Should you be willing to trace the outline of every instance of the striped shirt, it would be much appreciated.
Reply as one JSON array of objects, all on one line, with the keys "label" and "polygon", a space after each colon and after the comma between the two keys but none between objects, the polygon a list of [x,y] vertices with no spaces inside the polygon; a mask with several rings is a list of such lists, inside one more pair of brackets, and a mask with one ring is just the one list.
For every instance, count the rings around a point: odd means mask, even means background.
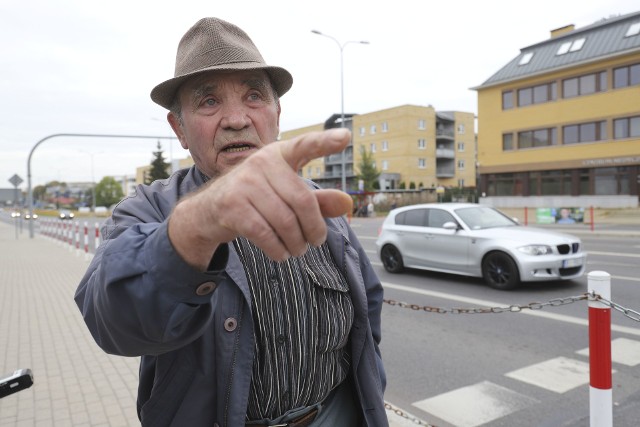
[{"label": "striped shirt", "polygon": [[346,378],[351,364],[347,345],[354,314],[349,288],[343,274],[338,270],[326,244],[318,248],[311,247],[303,256],[290,259],[284,262],[275,262],[267,258],[261,250],[244,238],[234,240],[234,246],[244,266],[251,291],[255,337],[255,354],[247,413],[247,420],[274,419],[293,409],[309,406],[322,401],[332,389]]}]

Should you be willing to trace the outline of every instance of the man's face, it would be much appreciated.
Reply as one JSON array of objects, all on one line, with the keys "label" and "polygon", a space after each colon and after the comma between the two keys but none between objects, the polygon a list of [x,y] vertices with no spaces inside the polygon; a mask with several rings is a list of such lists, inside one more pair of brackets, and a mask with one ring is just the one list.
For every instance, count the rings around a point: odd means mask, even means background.
[{"label": "man's face", "polygon": [[189,150],[198,168],[209,177],[213,178],[225,173],[262,147],[277,140],[279,132],[279,123],[280,107],[274,96],[273,90],[266,72],[258,70],[254,71],[214,72],[203,75],[188,81],[180,88],[178,95],[182,109],[180,122],[173,112],[168,115],[170,123],[184,148]]}]

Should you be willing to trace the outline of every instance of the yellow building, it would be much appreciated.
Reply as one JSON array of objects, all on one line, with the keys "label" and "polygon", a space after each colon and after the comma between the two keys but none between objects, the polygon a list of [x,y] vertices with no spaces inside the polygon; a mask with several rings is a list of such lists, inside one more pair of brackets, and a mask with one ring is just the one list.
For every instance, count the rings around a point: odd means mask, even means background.
[{"label": "yellow building", "polygon": [[[431,106],[405,105],[360,115],[345,114],[345,126],[352,130],[352,142],[345,152],[345,165],[347,189],[353,193],[359,190],[357,177],[363,149],[372,154],[378,171],[380,170],[379,187],[382,191],[404,188],[476,187],[475,153],[476,155],[474,113],[456,112],[438,112]],[[311,179],[325,188],[341,188],[342,166],[342,152],[317,160],[303,168],[301,176]],[[281,133],[283,140],[308,131],[340,127],[340,115],[333,115],[325,123]]]},{"label": "yellow building", "polygon": [[522,49],[519,55],[474,90],[478,91],[478,155],[479,191],[487,196],[481,200],[499,206],[535,206],[539,207],[572,206],[628,207],[638,205],[640,173],[640,12],[601,20],[578,30],[572,25],[552,31],[550,38]]}]

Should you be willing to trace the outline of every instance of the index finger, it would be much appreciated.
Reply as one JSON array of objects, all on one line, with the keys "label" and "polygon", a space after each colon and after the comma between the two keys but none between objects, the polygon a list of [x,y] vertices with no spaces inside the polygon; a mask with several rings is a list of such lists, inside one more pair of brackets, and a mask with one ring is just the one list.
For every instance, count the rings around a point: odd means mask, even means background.
[{"label": "index finger", "polygon": [[349,130],[345,128],[337,128],[319,132],[311,132],[278,144],[282,156],[287,163],[291,166],[294,171],[297,171],[313,159],[341,152],[348,144],[352,135]]}]

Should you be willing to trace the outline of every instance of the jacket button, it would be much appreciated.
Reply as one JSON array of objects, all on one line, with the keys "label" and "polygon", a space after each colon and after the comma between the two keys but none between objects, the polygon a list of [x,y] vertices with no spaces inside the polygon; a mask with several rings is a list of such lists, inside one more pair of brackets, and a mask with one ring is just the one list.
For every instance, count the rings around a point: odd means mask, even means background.
[{"label": "jacket button", "polygon": [[217,286],[215,282],[205,282],[201,284],[196,288],[196,294],[200,296],[203,296],[209,294],[215,290],[216,286]]},{"label": "jacket button", "polygon": [[225,320],[224,325],[225,330],[229,332],[233,332],[236,328],[237,326],[237,322],[235,318],[230,317]]}]

